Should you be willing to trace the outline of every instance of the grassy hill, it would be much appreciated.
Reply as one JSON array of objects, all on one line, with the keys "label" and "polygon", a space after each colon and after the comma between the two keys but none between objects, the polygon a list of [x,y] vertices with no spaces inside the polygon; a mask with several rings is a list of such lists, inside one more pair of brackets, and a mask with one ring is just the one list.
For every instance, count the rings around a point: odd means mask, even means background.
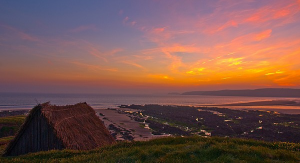
[{"label": "grassy hill", "polygon": [[15,116],[1,117],[0,118],[0,138],[10,136],[12,136],[16,134],[20,127],[23,123],[26,117],[25,115],[19,115]]},{"label": "grassy hill", "polygon": [[[213,137],[207,138],[196,136],[191,137],[169,137],[143,142],[120,142],[112,146],[109,146],[89,151],[75,151],[69,150],[41,152],[15,157],[0,157],[0,162],[300,162],[300,143],[290,143],[278,142],[274,143],[255,140],[250,140],[234,138],[229,138]],[[1,130],[2,134],[5,135],[14,134],[21,124],[23,123],[25,116],[13,116],[0,118],[0,124],[4,127],[11,127],[11,130]],[[2,153],[6,145],[14,136],[9,136],[0,138],[0,153]]]},{"label": "grassy hill", "polygon": [[196,137],[169,137],[143,142],[121,142],[114,145],[101,148],[89,151],[70,151],[72,150],[54,151],[42,152],[15,157],[0,157],[0,162],[300,162],[300,144],[290,143],[274,143],[252,140],[229,138],[223,138],[217,137],[207,138],[195,136]]},{"label": "grassy hill", "polygon": [[14,116],[0,117],[0,153],[4,150],[6,146],[13,137],[13,135],[15,135],[19,129],[20,127],[23,123],[26,117],[25,115],[16,115],[18,116]]}]

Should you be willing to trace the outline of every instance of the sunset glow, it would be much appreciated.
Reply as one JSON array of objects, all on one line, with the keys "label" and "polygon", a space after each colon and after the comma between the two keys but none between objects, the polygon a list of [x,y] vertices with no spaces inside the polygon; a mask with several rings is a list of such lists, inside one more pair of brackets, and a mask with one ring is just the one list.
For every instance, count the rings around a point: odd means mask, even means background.
[{"label": "sunset glow", "polygon": [[144,1],[121,1],[84,1],[80,2],[68,1],[25,1],[21,2],[7,1],[0,2],[0,91],[5,92],[13,91],[54,92],[89,92],[98,93],[110,91],[114,92],[147,90],[151,92],[160,91],[204,90],[225,89],[275,87],[300,88],[300,0],[254,0],[240,1],[236,0],[188,1],[158,1],[154,0]]}]

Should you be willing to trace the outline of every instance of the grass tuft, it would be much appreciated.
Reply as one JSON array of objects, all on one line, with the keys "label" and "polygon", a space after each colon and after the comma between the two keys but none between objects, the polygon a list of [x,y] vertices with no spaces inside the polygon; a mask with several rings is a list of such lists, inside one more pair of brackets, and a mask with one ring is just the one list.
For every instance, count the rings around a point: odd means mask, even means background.
[{"label": "grass tuft", "polygon": [[100,148],[88,151],[76,151],[72,150],[52,151],[42,152],[15,157],[1,157],[0,162],[300,162],[300,152],[296,150],[299,146],[299,144],[289,143],[274,143],[252,140],[225,138],[216,137],[206,138],[193,136],[191,137],[171,137],[163,138],[142,142],[120,142],[114,145]]}]

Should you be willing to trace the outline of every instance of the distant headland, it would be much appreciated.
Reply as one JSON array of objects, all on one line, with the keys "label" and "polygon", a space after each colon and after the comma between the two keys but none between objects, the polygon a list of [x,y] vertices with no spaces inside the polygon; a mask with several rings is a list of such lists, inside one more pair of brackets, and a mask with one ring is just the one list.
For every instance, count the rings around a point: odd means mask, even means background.
[{"label": "distant headland", "polygon": [[185,92],[181,94],[183,95],[200,95],[219,96],[238,96],[257,97],[300,97],[300,89],[282,88],[262,88],[264,89],[259,89],[249,90],[251,89],[243,90],[227,90],[209,91],[195,91]]}]

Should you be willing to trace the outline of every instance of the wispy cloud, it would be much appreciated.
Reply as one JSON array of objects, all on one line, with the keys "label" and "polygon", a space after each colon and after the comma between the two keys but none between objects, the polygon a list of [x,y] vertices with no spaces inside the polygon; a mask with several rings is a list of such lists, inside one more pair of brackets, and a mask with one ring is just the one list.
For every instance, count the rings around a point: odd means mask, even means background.
[{"label": "wispy cloud", "polygon": [[123,22],[124,24],[128,22],[129,18],[127,15],[123,20]]},{"label": "wispy cloud", "polygon": [[299,6],[298,6],[294,3],[287,3],[282,1],[280,2],[272,2],[275,3],[271,6],[268,6],[258,9],[251,15],[247,18],[246,17],[245,22],[254,23],[263,23],[268,22],[274,20],[281,19],[288,16],[292,15],[298,12]]},{"label": "wispy cloud", "polygon": [[124,11],[123,10],[119,10],[119,15],[123,15]]},{"label": "wispy cloud", "polygon": [[108,62],[108,59],[107,61],[106,57],[103,56],[103,53],[102,53],[97,49],[93,47],[90,47],[89,52],[90,54],[106,62]]},{"label": "wispy cloud", "polygon": [[38,38],[34,36],[24,32],[23,31],[18,29],[11,26],[0,24],[0,28],[1,26],[2,28],[11,32],[20,39],[23,40],[35,42],[40,42],[42,41]]},{"label": "wispy cloud", "polygon": [[273,72],[265,74],[266,76],[270,75],[281,74],[285,72],[278,70],[275,72]]},{"label": "wispy cloud", "polygon": [[166,80],[173,80],[173,78],[167,75],[161,74],[148,74],[148,77],[155,79]]},{"label": "wispy cloud", "polygon": [[271,36],[271,34],[272,30],[270,29],[267,30],[262,32],[256,35],[255,39],[258,41],[265,39]]},{"label": "wispy cloud", "polygon": [[[0,24],[1,34],[0,43],[3,53],[12,49],[8,55],[15,56],[22,54],[30,55],[34,59],[41,60],[46,63],[53,61],[51,66],[60,61],[66,66],[57,67],[67,73],[74,68],[82,73],[87,73],[91,76],[101,76],[110,80],[128,80],[129,83],[142,82],[146,80],[152,83],[170,85],[220,85],[225,84],[266,85],[270,86],[283,85],[299,85],[300,75],[300,36],[298,30],[300,15],[300,0],[267,0],[263,2],[254,0],[237,1],[231,0],[219,0],[217,1],[200,1],[172,2],[172,6],[168,1],[148,1],[149,7],[158,6],[153,10],[146,11],[152,13],[146,16],[135,12],[141,10],[143,6],[135,11],[135,4],[129,8],[124,5],[121,10],[117,9],[109,19],[76,27],[68,30],[66,35],[39,35],[40,31],[35,33],[30,30],[22,29]],[[104,21],[109,24],[102,25]],[[61,31],[66,31],[62,26]],[[93,36],[88,32],[93,32]]]},{"label": "wispy cloud", "polygon": [[71,61],[69,62],[79,66],[95,71],[104,71],[102,70],[107,71],[116,72],[119,70],[115,68],[109,68],[103,67],[96,65],[88,64],[76,61]]},{"label": "wispy cloud", "polygon": [[70,30],[70,32],[74,33],[78,33],[84,31],[96,31],[99,29],[94,25],[84,25],[80,26]]},{"label": "wispy cloud", "polygon": [[147,69],[143,66],[132,61],[120,61],[125,64],[126,64],[139,68],[143,70],[145,70]]}]

